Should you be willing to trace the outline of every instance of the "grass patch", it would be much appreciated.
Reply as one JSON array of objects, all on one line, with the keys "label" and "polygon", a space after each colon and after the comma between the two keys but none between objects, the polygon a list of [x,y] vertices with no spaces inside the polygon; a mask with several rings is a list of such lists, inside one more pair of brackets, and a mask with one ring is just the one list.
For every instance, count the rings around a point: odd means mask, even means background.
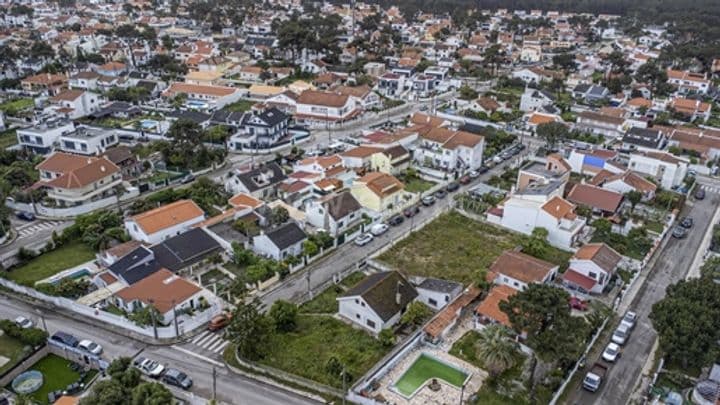
[{"label": "grass patch", "polygon": [[363,280],[366,276],[363,272],[359,271],[357,271],[350,274],[341,281],[340,284],[348,288],[354,287],[356,284]]},{"label": "grass patch", "polygon": [[127,312],[114,305],[115,304],[111,304],[104,308],[105,313],[106,312],[111,313],[119,316],[126,317],[127,317]]},{"label": "grass patch", "polygon": [[325,316],[317,316],[299,315],[297,329],[289,333],[275,333],[268,339],[267,346],[268,352],[259,363],[286,371],[330,386],[341,388],[342,382],[339,376],[329,374],[326,368],[327,361],[333,356],[343,363],[354,380],[358,379],[388,352],[389,348],[382,346],[379,341],[363,331],[354,328],[336,319]]},{"label": "grass patch", "polygon": [[91,260],[95,257],[95,253],[90,247],[79,241],[72,241],[50,252],[41,255],[33,259],[21,266],[3,274],[6,278],[19,284],[32,286],[38,281],[45,279],[63,271]]},{"label": "grass patch", "polygon": [[[63,390],[69,385],[80,380],[80,374],[70,369],[71,362],[54,354],[49,354],[37,362],[29,369],[39,371],[43,374],[44,382],[40,389],[31,395],[30,398],[39,403],[44,404],[48,404],[48,393],[58,390]],[[83,380],[87,384],[98,371],[92,370],[88,372]]]},{"label": "grass patch", "polygon": [[416,177],[406,180],[402,180],[405,185],[405,191],[413,193],[422,193],[428,190],[433,187],[436,183],[429,181]]},{"label": "grass patch", "polygon": [[412,394],[429,379],[436,378],[444,381],[459,388],[462,387],[467,377],[467,374],[433,358],[423,354],[417,359],[395,384],[396,388],[405,396],[409,396]]},{"label": "grass patch", "polygon": [[7,130],[0,133],[0,149],[3,150],[18,143],[15,129]]},{"label": "grass patch", "polygon": [[[473,281],[479,270],[487,269],[499,255],[522,244],[528,237],[485,223],[473,221],[455,211],[440,216],[420,230],[415,232],[378,257],[384,263],[409,274],[414,275],[452,280],[467,284]],[[559,265],[562,269],[566,267],[571,253],[550,247],[545,257],[539,258]]]},{"label": "grass patch", "polygon": [[15,366],[31,348],[28,345],[26,350],[26,347],[23,343],[18,340],[0,332],[0,355],[8,359],[8,362],[1,366],[0,367],[0,375]]},{"label": "grass patch", "polygon": [[658,221],[646,221],[644,225],[648,230],[654,232],[658,234],[662,233],[662,232],[664,228],[663,223],[662,223]]},{"label": "grass patch", "polygon": [[318,314],[322,313],[327,314],[335,314],[339,309],[336,298],[344,293],[348,289],[352,287],[366,277],[365,274],[359,271],[352,273],[342,280],[339,285],[333,285],[328,288],[311,300],[306,302],[299,307],[299,311],[302,313],[311,313]]},{"label": "grass patch", "polygon": [[0,111],[2,111],[7,115],[11,116],[16,115],[23,110],[28,109],[34,107],[34,102],[33,98],[23,98],[19,99],[3,102],[5,103],[0,104]]},{"label": "grass patch", "polygon": [[231,104],[226,105],[223,109],[228,111],[235,112],[244,112],[250,110],[251,108],[254,104],[254,102],[246,100],[240,100],[236,102]]}]

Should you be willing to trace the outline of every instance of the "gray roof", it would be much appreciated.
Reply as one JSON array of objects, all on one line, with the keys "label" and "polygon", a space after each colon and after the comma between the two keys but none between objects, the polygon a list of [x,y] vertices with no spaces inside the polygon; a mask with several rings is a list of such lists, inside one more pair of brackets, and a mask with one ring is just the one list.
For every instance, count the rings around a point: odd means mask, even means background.
[{"label": "gray roof", "polygon": [[376,273],[368,276],[354,287],[345,293],[343,297],[361,296],[370,307],[383,321],[387,321],[397,314],[418,296],[416,289],[397,271]]},{"label": "gray roof", "polygon": [[145,246],[140,246],[124,256],[114,263],[108,268],[113,274],[122,279],[129,284],[133,284],[156,272],[162,267],[154,258],[153,252]]},{"label": "gray roof", "polygon": [[664,138],[662,131],[633,127],[625,135],[622,140],[624,143],[657,149],[661,148]]},{"label": "gray roof", "polygon": [[270,232],[266,233],[266,236],[271,240],[273,244],[281,250],[285,249],[299,242],[303,241],[308,238],[306,234],[295,222],[290,222],[283,225]]},{"label": "gray roof", "polygon": [[452,281],[445,280],[432,278],[427,278],[416,287],[419,289],[423,289],[442,293],[451,294],[462,290],[462,284]]},{"label": "gray roof", "polygon": [[161,266],[173,271],[177,271],[197,262],[222,249],[221,245],[204,230],[201,228],[194,228],[189,231],[173,237],[166,240],[161,243],[150,248],[153,252],[157,261]]},{"label": "gray roof", "polygon": [[247,172],[238,174],[236,175],[250,193],[276,184],[283,181],[287,178],[282,169],[276,162],[271,162],[267,164]]},{"label": "gray roof", "polygon": [[346,190],[336,195],[331,199],[325,202],[326,207],[330,216],[335,220],[339,220],[345,217],[351,213],[360,210],[361,206],[358,201],[354,198],[350,192]]}]

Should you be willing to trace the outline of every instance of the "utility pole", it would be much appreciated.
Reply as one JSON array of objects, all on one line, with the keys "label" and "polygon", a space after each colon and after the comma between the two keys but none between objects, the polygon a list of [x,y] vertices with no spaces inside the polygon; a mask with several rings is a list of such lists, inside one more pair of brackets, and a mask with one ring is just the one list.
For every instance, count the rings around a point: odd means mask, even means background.
[{"label": "utility pole", "polygon": [[48,333],[48,331],[45,319],[41,310],[40,309],[36,309],[36,311],[38,314],[42,324],[45,332]]},{"label": "utility pole", "polygon": [[149,301],[150,305],[149,304],[149,309],[151,316],[152,323],[154,336],[155,339],[158,339],[158,333],[157,329],[156,318],[154,308],[154,300],[152,299],[147,300]]},{"label": "utility pole", "polygon": [[217,374],[216,369],[213,365],[212,370],[212,400],[215,401],[216,399],[216,380]]},{"label": "utility pole", "polygon": [[465,384],[463,384],[461,390],[460,402],[458,403],[461,405],[463,404],[463,400],[464,394]]},{"label": "utility pole", "polygon": [[308,291],[308,295],[311,300],[312,298],[312,291],[311,287],[310,278],[311,274],[309,268],[307,272],[306,271],[306,276]]},{"label": "utility pole", "polygon": [[176,335],[177,338],[179,335],[179,330],[177,316],[175,302],[175,300],[172,301],[173,309],[173,315],[175,329]]},{"label": "utility pole", "polygon": [[345,405],[346,403],[346,398],[345,400],[346,394],[346,374],[345,365],[343,365],[342,373],[341,375],[343,386],[343,391],[342,404]]}]

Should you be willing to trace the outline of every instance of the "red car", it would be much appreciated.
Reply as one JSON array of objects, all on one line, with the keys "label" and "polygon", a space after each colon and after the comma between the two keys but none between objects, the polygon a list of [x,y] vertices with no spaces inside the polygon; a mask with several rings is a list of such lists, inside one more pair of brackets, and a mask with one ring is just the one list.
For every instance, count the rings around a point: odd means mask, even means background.
[{"label": "red car", "polygon": [[470,177],[466,175],[467,176],[463,176],[457,181],[461,184],[466,185],[470,183],[471,182],[471,178]]},{"label": "red car", "polygon": [[569,301],[570,308],[581,311],[585,311],[588,309],[587,302],[580,299],[581,298],[575,297],[571,297]]}]

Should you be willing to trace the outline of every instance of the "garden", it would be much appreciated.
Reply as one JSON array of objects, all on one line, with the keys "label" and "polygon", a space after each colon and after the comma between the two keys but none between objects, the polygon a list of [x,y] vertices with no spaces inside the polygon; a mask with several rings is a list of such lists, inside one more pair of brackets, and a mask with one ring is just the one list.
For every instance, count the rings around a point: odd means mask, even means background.
[{"label": "garden", "polygon": [[30,347],[26,345],[18,339],[10,336],[4,332],[0,332],[0,375],[14,367],[23,357],[29,353]]},{"label": "garden", "polygon": [[299,312],[304,313],[329,314],[335,314],[339,310],[336,298],[340,296],[346,291],[365,278],[365,274],[358,271],[350,274],[338,284],[331,286],[308,302],[306,302],[299,307]]},{"label": "garden", "polygon": [[3,272],[4,277],[18,284],[32,286],[38,281],[45,279],[63,271],[94,259],[95,257],[95,251],[86,244],[79,240],[75,240],[63,245],[51,251],[42,254],[29,260],[24,264],[9,271]]},{"label": "garden", "polygon": [[[472,221],[456,211],[442,215],[421,229],[415,232],[378,257],[378,260],[407,274],[453,280],[467,284],[475,281],[495,260],[503,252],[523,245],[529,241],[530,237],[505,230],[486,223]],[[563,270],[572,254],[547,245],[538,258],[560,265]]]},{"label": "garden", "polygon": [[[29,370],[34,370],[42,373],[42,384],[37,391],[29,394],[29,398],[37,403],[44,404],[49,404],[49,394],[59,391],[66,391],[68,387],[75,383],[79,383],[78,390],[84,389],[97,373],[96,370],[85,371],[77,364],[53,354],[49,354],[31,366]],[[11,385],[5,388],[12,389]]]},{"label": "garden", "polygon": [[418,174],[414,170],[410,169],[397,177],[405,186],[405,191],[412,193],[417,193],[421,194],[426,191],[433,187],[437,183],[420,178]]},{"label": "garden", "polygon": [[12,116],[16,115],[24,110],[34,107],[34,102],[33,98],[22,98],[3,102],[0,106],[0,111],[4,112],[7,116]]}]

